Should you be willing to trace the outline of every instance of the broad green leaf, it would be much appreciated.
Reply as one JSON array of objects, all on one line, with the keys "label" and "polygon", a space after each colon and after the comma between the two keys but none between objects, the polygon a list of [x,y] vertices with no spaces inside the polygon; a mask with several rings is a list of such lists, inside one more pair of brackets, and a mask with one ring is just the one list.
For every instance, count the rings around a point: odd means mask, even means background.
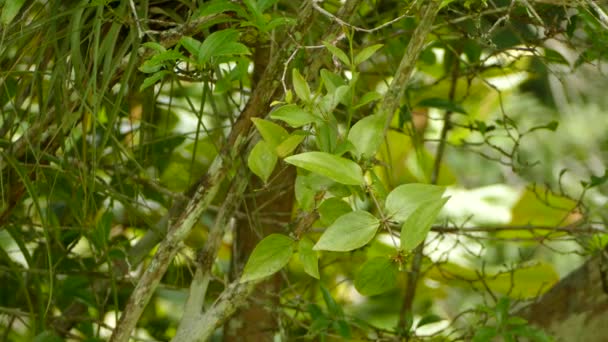
[{"label": "broad green leaf", "polygon": [[422,204],[410,215],[403,224],[401,230],[401,249],[405,251],[411,251],[417,247],[422,242],[423,242],[431,227],[445,203],[448,201],[449,197],[445,197],[438,200],[432,200]]},{"label": "broad green leaf", "polygon": [[324,152],[306,152],[285,158],[285,162],[306,170],[322,175],[342,184],[353,185],[363,185],[364,181],[363,174],[360,166],[353,161]]},{"label": "broad green leaf", "polygon": [[386,119],[383,115],[376,114],[365,117],[353,125],[348,135],[348,139],[356,148],[358,157],[372,157],[383,142],[383,132]]},{"label": "broad green leaf", "polygon": [[401,222],[405,220],[423,203],[433,200],[439,200],[445,191],[445,187],[426,184],[411,183],[399,186],[389,193],[387,197],[385,207],[387,215],[393,220]]},{"label": "broad green leaf", "polygon": [[161,80],[167,75],[171,72],[167,70],[162,70],[160,71],[155,73],[148,77],[144,79],[140,87],[140,91],[145,89],[155,84]]},{"label": "broad green leaf", "polygon": [[322,42],[325,46],[332,54],[334,56],[341,60],[344,64],[350,66],[351,64],[350,58],[348,57],[346,53],[337,47],[327,42]]},{"label": "broad green leaf", "polygon": [[289,261],[294,251],[295,241],[287,236],[279,234],[271,234],[257,244],[247,262],[240,280],[241,283],[267,277],[277,272],[285,266]]},{"label": "broad green leaf", "polygon": [[195,39],[190,37],[183,37],[180,41],[185,48],[194,56],[199,64],[203,64],[209,62],[212,57],[231,55],[235,55],[250,54],[248,48],[244,45],[238,42],[238,31],[231,29],[224,29],[226,30],[217,31],[211,34],[201,43]]},{"label": "broad green leaf", "polygon": [[292,71],[292,77],[293,87],[296,94],[300,99],[305,102],[309,102],[311,98],[311,93],[308,84],[304,78],[297,69],[293,68]]},{"label": "broad green leaf", "polygon": [[188,36],[184,36],[180,39],[180,43],[192,56],[196,56],[195,57],[199,55],[202,43],[198,40],[194,38]]},{"label": "broad green leaf", "polygon": [[288,138],[289,134],[284,128],[273,122],[266,120],[258,118],[253,118],[251,119],[263,138],[272,148],[275,148]]},{"label": "broad green leaf", "polygon": [[313,249],[318,250],[336,251],[343,252],[350,251],[362,247],[373,239],[380,224],[379,220],[368,212],[359,210],[344,215],[337,219],[322,235],[316,244]]},{"label": "broad green leaf", "polygon": [[317,253],[313,249],[313,242],[308,238],[305,237],[299,241],[298,248],[299,259],[303,266],[305,272],[316,279],[320,279],[318,267],[318,257]]},{"label": "broad green leaf", "polygon": [[362,50],[355,56],[354,61],[354,65],[358,65],[370,58],[373,54],[383,46],[383,44],[375,44],[377,45],[372,45],[367,47]]},{"label": "broad green leaf", "polygon": [[266,183],[271,174],[275,167],[278,159],[277,155],[273,148],[265,141],[259,141],[256,145],[251,151],[248,158],[248,166],[254,174],[255,174],[259,177]]},{"label": "broad green leaf", "polygon": [[321,224],[328,226],[332,224],[340,217],[352,211],[351,206],[343,200],[337,197],[333,197],[327,199],[322,202],[318,209]]},{"label": "broad green leaf", "polygon": [[0,22],[4,25],[9,25],[12,21],[17,15],[25,2],[25,0],[6,0],[1,8],[2,10],[0,16]]},{"label": "broad green leaf", "polygon": [[415,107],[431,107],[453,112],[457,113],[466,114],[466,111],[459,105],[447,99],[439,98],[430,98],[420,101]]},{"label": "broad green leaf", "polygon": [[280,107],[270,113],[270,117],[273,119],[283,121],[292,127],[297,128],[313,122],[317,120],[317,119],[314,115],[294,104],[289,104]]},{"label": "broad green leaf", "polygon": [[398,268],[395,262],[389,258],[385,257],[376,257],[366,261],[361,267],[355,277],[354,285],[358,292],[365,296],[371,296],[380,294],[394,288],[397,282]]},{"label": "broad green leaf", "polygon": [[280,144],[275,148],[275,150],[280,158],[284,158],[292,154],[293,152],[298,146],[305,138],[307,136],[300,134],[292,134]]}]

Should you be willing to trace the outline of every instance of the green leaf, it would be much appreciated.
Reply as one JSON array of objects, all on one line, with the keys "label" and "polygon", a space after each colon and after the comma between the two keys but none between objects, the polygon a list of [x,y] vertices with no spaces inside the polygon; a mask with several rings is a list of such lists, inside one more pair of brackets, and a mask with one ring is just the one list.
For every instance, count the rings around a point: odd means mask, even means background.
[{"label": "green leaf", "polygon": [[497,336],[498,332],[495,327],[491,327],[485,326],[486,327],[481,327],[475,330],[475,334],[473,337],[472,342],[484,342],[493,341],[493,338]]},{"label": "green leaf", "polygon": [[355,109],[359,108],[370,103],[374,101],[380,100],[382,97],[382,95],[376,91],[370,91],[363,95],[357,104],[354,108]]},{"label": "green leaf", "polygon": [[383,142],[383,132],[386,119],[383,115],[376,115],[378,114],[365,117],[353,125],[348,135],[348,139],[356,148],[358,157],[372,157]]},{"label": "green leaf", "polygon": [[327,199],[322,202],[318,209],[321,224],[328,226],[332,224],[340,217],[352,211],[351,206],[343,200],[337,197],[333,197]]},{"label": "green leaf", "polygon": [[350,58],[346,55],[346,53],[337,47],[327,42],[323,42],[323,44],[332,54],[334,56],[341,60],[346,65],[350,66],[351,64]]},{"label": "green leaf", "polygon": [[274,149],[280,158],[284,158],[290,155],[298,146],[305,138],[306,136],[302,134],[292,134],[279,145]]},{"label": "green leaf", "polygon": [[17,15],[25,2],[25,0],[7,0],[4,4],[0,16],[0,22],[4,25],[9,25],[12,21]]},{"label": "green leaf", "polygon": [[305,237],[299,241],[298,248],[299,259],[303,266],[305,272],[316,279],[320,279],[318,267],[318,257],[317,253],[313,249],[313,241]]},{"label": "green leaf", "polygon": [[240,280],[241,283],[267,277],[277,272],[285,266],[289,261],[294,251],[295,241],[287,236],[279,234],[271,234],[257,244],[247,262]]},{"label": "green leaf", "polygon": [[308,84],[304,78],[297,69],[293,68],[292,71],[292,77],[293,87],[296,94],[300,99],[306,103],[310,101],[311,97],[311,93]]},{"label": "green leaf", "polygon": [[389,258],[385,257],[376,257],[366,261],[361,267],[355,277],[354,285],[358,292],[365,296],[371,296],[383,293],[395,287],[397,282],[398,268],[395,262]]},{"label": "green leaf", "polygon": [[227,12],[235,12],[241,16],[245,13],[242,7],[237,5],[238,4],[233,3],[228,0],[213,0],[215,1],[206,2],[203,4],[195,17],[197,18],[199,17],[222,13]]},{"label": "green leaf", "polygon": [[433,185],[414,183],[400,185],[388,194],[385,206],[387,215],[393,220],[401,222],[405,220],[423,203],[433,200],[439,200],[445,191],[445,187]]},{"label": "green leaf", "polygon": [[33,342],[63,342],[63,339],[61,338],[53,332],[51,331],[43,331],[43,332],[34,337]]},{"label": "green leaf", "polygon": [[208,62],[213,57],[239,55],[247,55],[251,53],[245,45],[238,42],[238,31],[230,29],[225,29],[227,30],[218,31],[211,34],[204,40],[200,49],[200,53],[198,56],[198,62],[202,64]]},{"label": "green leaf", "polygon": [[94,230],[91,235],[91,241],[96,248],[100,251],[104,250],[110,240],[110,236],[111,226],[113,219],[113,215],[111,211],[105,211],[101,217],[98,221]]},{"label": "green leaf", "polygon": [[324,152],[306,152],[285,158],[285,162],[306,170],[322,175],[342,184],[353,185],[363,185],[364,181],[363,174],[360,166],[353,161]]},{"label": "green leaf", "polygon": [[337,219],[322,235],[316,244],[313,249],[316,250],[339,251],[344,252],[353,250],[363,246],[373,239],[380,224],[379,220],[368,212],[359,210],[344,215]]},{"label": "green leaf", "polygon": [[201,48],[202,43],[198,40],[194,38],[187,36],[183,36],[180,40],[180,44],[193,56],[198,56]]},{"label": "green leaf", "polygon": [[284,141],[288,138],[289,134],[285,129],[277,124],[270,121],[258,118],[253,118],[251,119],[263,138],[273,149],[280,145]]},{"label": "green leaf", "polygon": [[430,98],[420,101],[415,107],[431,107],[453,112],[457,113],[466,114],[466,111],[459,105],[447,99],[439,98]]},{"label": "green leaf", "polygon": [[140,87],[140,91],[141,91],[155,84],[159,81],[163,79],[166,75],[170,74],[170,71],[165,70],[161,70],[161,71],[155,73],[148,77],[144,79]]},{"label": "green leaf", "polygon": [[259,141],[256,145],[251,151],[248,158],[248,166],[254,174],[255,174],[259,177],[266,183],[276,165],[278,157],[271,145],[265,141]]},{"label": "green leaf", "polygon": [[199,64],[203,64],[209,62],[212,57],[232,55],[237,55],[250,54],[248,48],[244,45],[238,42],[238,31],[231,29],[224,29],[226,30],[217,31],[211,34],[201,43],[196,39],[189,37],[182,37],[180,41],[185,48],[194,56]]},{"label": "green leaf", "polygon": [[445,203],[448,201],[449,197],[445,197],[438,200],[431,200],[419,206],[407,219],[403,224],[401,230],[401,249],[405,251],[410,251],[414,249],[422,242],[423,242],[431,227]]},{"label": "green leaf", "polygon": [[421,318],[419,322],[417,323],[416,327],[418,328],[423,326],[426,325],[442,321],[443,319],[439,316],[435,314],[430,314]]},{"label": "green leaf", "polygon": [[280,107],[270,113],[270,118],[283,121],[292,127],[297,128],[313,122],[317,120],[317,119],[314,115],[294,104],[289,104]]},{"label": "green leaf", "polygon": [[336,108],[338,104],[344,100],[350,89],[349,85],[343,85],[336,88],[332,92],[328,92],[328,94],[323,97],[320,103],[320,108],[325,112],[332,112]]},{"label": "green leaf", "polygon": [[329,291],[325,286],[321,285],[320,287],[324,301],[325,301],[327,308],[331,316],[335,319],[339,319],[343,317],[344,315],[342,308],[340,306],[334,299],[331,295]]},{"label": "green leaf", "polygon": [[367,47],[362,50],[355,56],[354,61],[354,65],[358,65],[370,58],[373,54],[383,46],[383,44],[375,44],[377,45],[372,45]]},{"label": "green leaf", "polygon": [[320,73],[325,87],[328,93],[332,93],[336,91],[334,90],[340,86],[341,86],[345,85],[345,81],[338,75],[325,69],[322,69]]},{"label": "green leaf", "polygon": [[172,62],[181,59],[185,59],[184,55],[178,51],[172,50],[168,50],[157,54],[153,56],[147,60],[138,68],[141,72],[146,73],[153,73],[159,71],[165,64],[165,62]]}]

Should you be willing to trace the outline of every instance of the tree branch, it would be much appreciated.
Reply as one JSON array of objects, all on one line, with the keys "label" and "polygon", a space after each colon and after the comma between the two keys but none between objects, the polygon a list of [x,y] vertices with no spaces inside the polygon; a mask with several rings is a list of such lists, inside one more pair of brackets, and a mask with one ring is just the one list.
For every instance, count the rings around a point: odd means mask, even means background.
[{"label": "tree branch", "polygon": [[[131,333],[175,254],[179,249],[183,240],[189,233],[200,216],[212,202],[223,180],[227,175],[232,166],[232,160],[242,154],[247,142],[246,138],[252,125],[251,118],[262,116],[267,112],[269,105],[280,85],[279,79],[283,64],[293,47],[290,38],[286,38],[280,49],[274,56],[242,113],[232,129],[225,145],[210,167],[204,179],[200,184],[184,211],[175,223],[171,224],[166,237],[160,244],[157,252],[132,293],[112,335],[109,341],[118,342],[127,342]],[[306,1],[303,5],[298,18],[298,23],[292,33],[299,32],[304,32],[311,22],[312,14],[311,1]]]}]

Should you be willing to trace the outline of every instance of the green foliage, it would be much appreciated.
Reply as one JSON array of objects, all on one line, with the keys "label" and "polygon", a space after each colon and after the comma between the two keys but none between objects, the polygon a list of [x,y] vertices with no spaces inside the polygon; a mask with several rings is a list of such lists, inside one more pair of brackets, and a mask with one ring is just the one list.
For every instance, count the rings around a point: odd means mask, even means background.
[{"label": "green foliage", "polygon": [[[300,340],[399,340],[548,341],[552,339],[510,308],[512,301],[533,301],[606,244],[607,164],[606,78],[600,71],[608,53],[607,6],[601,2],[515,1],[291,1],[281,0],[142,1],[0,1],[0,189],[0,336],[11,341],[107,340],[116,319],[141,308],[128,335],[135,339],[178,340],[179,332],[205,330],[211,335],[191,339],[221,339],[242,328],[228,321],[252,307],[259,314],[272,307],[272,317],[263,317],[265,339]],[[265,295],[250,301],[255,286],[280,271],[271,286],[260,285]],[[476,306],[497,297],[496,304]]]},{"label": "green foliage", "polygon": [[276,165],[278,158],[276,153],[270,144],[265,141],[259,141],[255,146],[250,153],[247,162],[249,169],[266,183],[271,175]]},{"label": "green foliage", "polygon": [[397,283],[397,279],[399,271],[395,261],[389,258],[383,257],[376,257],[366,261],[361,267],[357,274],[356,273],[354,284],[358,292],[366,296],[371,296],[383,293],[395,287]]},{"label": "green foliage", "polygon": [[337,182],[348,185],[363,185],[364,181],[362,171],[359,165],[350,160],[324,152],[306,152],[285,158],[285,162],[331,179]]},{"label": "green foliage", "polygon": [[499,299],[494,308],[484,307],[479,307],[479,310],[495,320],[495,324],[483,326],[477,329],[473,336],[472,341],[477,342],[483,342],[501,338],[506,341],[517,341],[518,338],[524,338],[530,341],[541,342],[554,341],[542,331],[529,325],[527,321],[520,317],[509,315],[510,300],[505,297]]},{"label": "green foliage", "polygon": [[260,279],[271,275],[279,271],[288,263],[294,252],[295,241],[285,235],[277,234],[271,234],[258,243],[253,251],[246,264],[239,282],[246,282]]},{"label": "green foliage", "polygon": [[365,211],[358,210],[341,216],[330,226],[326,230],[312,249],[317,250],[338,251],[347,252],[362,247],[371,241],[375,235],[380,223],[376,217]]}]

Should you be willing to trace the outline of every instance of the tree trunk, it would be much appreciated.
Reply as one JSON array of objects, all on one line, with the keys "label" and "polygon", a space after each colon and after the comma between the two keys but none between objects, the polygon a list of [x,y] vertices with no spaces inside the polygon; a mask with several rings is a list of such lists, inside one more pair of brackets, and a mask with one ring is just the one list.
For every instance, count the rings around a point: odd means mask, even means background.
[{"label": "tree trunk", "polygon": [[532,324],[543,329],[549,334],[556,338],[556,341],[570,341],[603,342],[608,341],[608,299],[605,270],[607,261],[599,256],[595,256],[563,279],[537,301],[522,310],[517,314],[527,319]]},{"label": "tree trunk", "polygon": [[[246,208],[242,209],[249,214],[249,219],[238,219],[235,254],[236,268],[240,274],[249,256],[261,238],[273,233],[279,233],[288,234],[284,226],[290,222],[294,194],[293,189],[296,173],[294,167],[286,167],[273,174],[267,188],[257,179],[250,181],[250,189],[246,193],[254,195],[246,200]],[[283,283],[281,273],[278,273],[258,285],[247,306],[243,308],[226,324],[224,334],[224,341],[228,342],[265,341],[272,341],[278,327],[277,309],[279,302],[279,293]],[[258,218],[265,219],[259,223]],[[268,223],[269,219],[275,223]]]}]

